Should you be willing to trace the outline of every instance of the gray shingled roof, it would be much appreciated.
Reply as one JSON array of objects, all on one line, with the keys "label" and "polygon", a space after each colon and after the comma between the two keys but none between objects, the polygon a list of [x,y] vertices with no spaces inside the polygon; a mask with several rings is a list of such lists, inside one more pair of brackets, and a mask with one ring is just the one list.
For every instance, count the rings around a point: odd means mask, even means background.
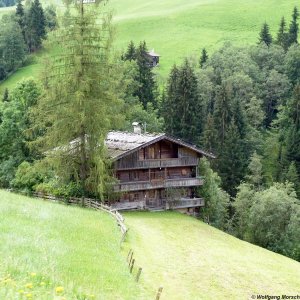
[{"label": "gray shingled roof", "polygon": [[206,152],[200,149],[194,145],[192,145],[179,139],[167,136],[163,133],[157,134],[140,134],[136,133],[115,131],[112,131],[108,133],[105,143],[107,147],[109,156],[115,160],[130,154],[136,151],[141,148],[145,147],[151,144],[159,141],[164,139],[181,145],[191,149],[198,153],[211,158],[215,158],[215,156],[211,153]]}]

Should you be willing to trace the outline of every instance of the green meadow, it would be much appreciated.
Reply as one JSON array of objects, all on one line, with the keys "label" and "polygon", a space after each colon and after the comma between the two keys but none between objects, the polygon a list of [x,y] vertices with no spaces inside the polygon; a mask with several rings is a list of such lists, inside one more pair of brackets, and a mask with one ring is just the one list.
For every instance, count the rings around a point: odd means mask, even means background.
[{"label": "green meadow", "polygon": [[[147,42],[149,49],[154,48],[161,56],[160,66],[156,69],[159,79],[164,81],[173,63],[180,64],[185,56],[199,57],[202,48],[206,48],[210,54],[214,50],[222,46],[226,40],[238,45],[252,44],[256,43],[261,26],[266,21],[269,25],[274,36],[276,34],[281,17],[285,16],[289,24],[294,5],[299,5],[299,1],[293,0],[253,0],[249,1],[239,0],[154,0],[150,1],[142,0],[110,0],[105,9],[113,11],[116,29],[115,46],[117,50],[125,50],[130,40],[137,43],[143,39]],[[21,69],[0,85],[0,93],[2,93],[5,87],[11,88],[21,79],[30,75],[34,77],[38,74],[39,67],[34,64]],[[2,14],[4,9],[0,9],[0,15]],[[60,4],[58,10],[62,8]]]},{"label": "green meadow", "polygon": [[41,300],[48,299],[88,300],[93,299],[105,300],[128,299],[143,299],[143,293],[130,274],[125,259],[120,251],[120,241],[121,235],[114,219],[108,214],[75,207],[68,207],[61,204],[51,203],[36,199],[32,199],[6,192],[0,191],[0,300],[31,299]]},{"label": "green meadow", "polygon": [[[120,299],[140,300],[155,299],[156,292],[161,285],[163,289],[161,300],[250,299],[251,295],[265,294],[276,295],[287,294],[291,296],[300,292],[300,263],[235,238],[196,219],[174,212],[132,212],[124,214],[126,224],[130,229],[121,250],[119,244],[121,235],[115,221],[109,214],[30,198],[3,191],[0,192],[0,299],[10,300],[19,299],[55,300],[73,299],[82,300],[97,299],[101,300]],[[126,258],[130,248],[134,253],[135,264],[132,276],[129,272]],[[139,266],[143,268],[139,284],[134,281]]]},{"label": "green meadow", "polygon": [[126,246],[133,249],[136,261],[143,267],[145,288],[150,290],[163,286],[163,299],[182,300],[193,300],[228,299],[232,300],[251,299],[251,295],[280,295],[284,294],[297,295],[300,291],[300,263],[286,257],[237,239],[194,218],[174,212],[166,212],[152,213],[146,212],[136,213],[125,213],[126,225],[130,228]]}]

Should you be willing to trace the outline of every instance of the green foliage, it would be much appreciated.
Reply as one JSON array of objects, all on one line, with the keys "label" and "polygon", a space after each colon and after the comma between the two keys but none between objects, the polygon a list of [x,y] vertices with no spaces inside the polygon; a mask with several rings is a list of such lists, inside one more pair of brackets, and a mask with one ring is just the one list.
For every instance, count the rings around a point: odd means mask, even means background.
[{"label": "green foliage", "polygon": [[72,25],[65,28],[61,28],[59,33],[60,39],[51,41],[58,45],[61,59],[49,59],[45,64],[45,68],[42,75],[43,79],[43,95],[39,100],[38,105],[33,109],[32,119],[36,128],[43,130],[45,134],[35,141],[35,145],[42,151],[48,153],[46,157],[59,179],[63,182],[75,182],[79,184],[86,195],[97,195],[103,197],[105,186],[110,181],[109,166],[104,145],[104,140],[108,131],[112,128],[121,126],[123,118],[120,114],[123,103],[121,99],[126,88],[120,84],[123,77],[123,63],[111,54],[112,30],[110,23],[112,17],[108,16],[101,17],[102,27],[97,26],[99,16],[91,6],[87,6],[82,15],[80,8],[76,6],[76,10],[73,14]]},{"label": "green foliage", "polygon": [[166,128],[166,132],[170,134],[194,143],[199,142],[199,137],[202,131],[202,124],[197,120],[201,119],[203,107],[198,93],[197,84],[197,78],[188,60],[186,59],[181,67],[177,69],[176,65],[172,70],[169,80],[165,98],[162,104],[162,114],[165,120]]},{"label": "green foliage", "polygon": [[298,38],[299,26],[298,22],[299,14],[297,7],[295,5],[292,16],[292,20],[289,27],[288,40],[288,44],[289,46],[295,43],[298,43]]},{"label": "green foliage", "polygon": [[42,177],[44,176],[30,163],[26,161],[24,161],[19,165],[14,178],[11,183],[13,187],[23,191],[25,191],[29,193],[33,191],[34,191],[35,186],[42,182],[42,181],[46,179]]},{"label": "green foliage", "polygon": [[211,169],[209,161],[205,158],[201,158],[199,166],[199,172],[203,177],[205,182],[203,186],[199,188],[199,194],[204,197],[206,204],[201,214],[204,219],[214,226],[221,229],[225,229],[227,224],[228,216],[229,199],[229,195],[225,191],[221,189],[221,180],[217,173],[216,173]]},{"label": "green foliage", "polygon": [[202,51],[199,63],[201,69],[202,68],[203,68],[204,65],[208,59],[209,58],[207,52],[205,48],[203,48]]},{"label": "green foliage", "polygon": [[27,142],[31,140],[34,136],[29,136],[25,133],[31,125],[29,118],[29,111],[34,104],[36,104],[37,100],[40,95],[40,89],[36,82],[31,79],[20,82],[18,86],[10,93],[10,101],[3,103],[1,115],[0,132],[0,146],[1,150],[0,155],[0,185],[6,187],[10,186],[14,177],[17,167],[24,161],[32,161],[38,154],[29,150]]},{"label": "green foliage", "polygon": [[12,18],[8,17],[4,18],[0,21],[0,33],[1,37],[0,44],[0,63],[3,67],[4,71],[2,75],[0,73],[0,78],[4,78],[7,73],[14,71],[24,63],[26,52],[26,48],[21,30],[17,22]]},{"label": "green foliage", "polygon": [[275,185],[263,191],[256,193],[254,197],[254,203],[251,208],[249,218],[250,219],[249,226],[249,241],[271,250],[283,253],[285,248],[284,241],[286,234],[287,227],[290,221],[292,211],[295,209],[299,209],[299,204],[294,204],[297,202],[296,195],[290,185],[276,184]]},{"label": "green foliage", "polygon": [[264,23],[262,27],[261,31],[259,35],[259,43],[264,43],[268,46],[270,46],[272,42],[272,37],[270,33],[269,26],[267,23]]},{"label": "green foliage", "polygon": [[[157,107],[157,90],[155,78],[149,58],[147,52],[148,50],[145,41],[140,43],[135,52],[134,56],[136,57],[136,61],[138,69],[137,75],[135,79],[138,84],[137,89],[134,94],[139,100],[142,104],[145,109],[150,102],[156,109]],[[129,56],[129,60],[133,59]]]},{"label": "green foliage", "polygon": [[286,22],[284,17],[282,17],[279,27],[279,30],[278,30],[276,43],[279,45],[286,51],[288,47],[288,40],[289,36],[286,30]]},{"label": "green foliage", "polygon": [[33,52],[40,48],[42,44],[42,39],[43,41],[46,37],[46,21],[43,9],[39,1],[40,0],[34,0],[31,4],[29,10],[26,15],[25,18],[26,29],[25,33],[25,37],[27,45],[31,53],[32,52]]},{"label": "green foliage", "polygon": [[246,177],[247,182],[253,186],[255,190],[260,190],[263,184],[263,176],[262,165],[261,161],[262,157],[260,156],[255,152],[254,152],[252,156],[250,158],[250,162],[248,166],[249,172],[249,173]]},{"label": "green foliage", "polygon": [[44,11],[45,18],[45,22],[46,26],[50,31],[56,29],[57,25],[57,18],[56,9],[54,5],[53,4],[48,6],[47,6]]}]

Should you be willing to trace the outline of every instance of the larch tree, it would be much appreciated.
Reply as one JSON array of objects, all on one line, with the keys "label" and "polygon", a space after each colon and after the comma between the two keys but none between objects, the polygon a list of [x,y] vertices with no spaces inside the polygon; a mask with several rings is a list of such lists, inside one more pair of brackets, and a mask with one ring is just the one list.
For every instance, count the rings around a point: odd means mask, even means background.
[{"label": "larch tree", "polygon": [[123,103],[121,99],[122,88],[119,83],[123,71],[121,61],[112,56],[112,47],[113,29],[111,25],[111,15],[103,12],[103,1],[96,0],[96,3],[88,4],[70,1],[71,9],[70,27],[60,28],[53,42],[59,47],[59,55],[55,58],[49,58],[42,75],[43,79],[44,92],[32,114],[32,118],[35,122],[35,128],[42,130],[44,134],[34,142],[43,152],[59,179],[63,182],[74,182],[80,186],[82,194],[103,197],[107,184],[111,179],[109,172],[109,162],[106,154],[104,141],[109,130],[123,119],[119,113]]}]

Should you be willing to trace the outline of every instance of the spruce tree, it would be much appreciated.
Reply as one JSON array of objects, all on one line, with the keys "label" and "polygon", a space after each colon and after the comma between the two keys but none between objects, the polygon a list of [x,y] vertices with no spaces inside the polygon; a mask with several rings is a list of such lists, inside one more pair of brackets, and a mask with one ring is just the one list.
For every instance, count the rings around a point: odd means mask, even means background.
[{"label": "spruce tree", "polygon": [[300,146],[299,148],[300,142],[300,84],[297,84],[294,91],[294,96],[292,100],[287,105],[288,115],[290,120],[290,124],[287,132],[283,133],[286,137],[286,157],[289,162],[293,162],[294,160],[297,170],[298,174],[300,174]]},{"label": "spruce tree", "polygon": [[199,61],[200,68],[203,68],[204,65],[208,59],[208,55],[206,50],[207,49],[203,48],[202,53],[200,59],[200,63]]},{"label": "spruce tree", "polygon": [[288,36],[288,46],[290,46],[295,43],[298,43],[298,37],[299,27],[298,23],[299,13],[297,7],[294,7],[293,13],[292,16],[292,20],[290,24]]},{"label": "spruce tree", "polygon": [[25,17],[24,8],[22,4],[22,0],[17,0],[16,13],[16,18],[19,25],[21,29],[24,40],[25,42]]},{"label": "spruce tree", "polygon": [[136,80],[139,84],[139,85],[135,94],[143,105],[146,110],[147,104],[150,103],[157,109],[157,89],[154,75],[149,59],[147,52],[147,46],[145,41],[140,43],[140,44],[136,50],[136,60],[138,68],[138,74]]},{"label": "spruce tree", "polygon": [[177,94],[179,75],[179,71],[176,65],[174,65],[170,73],[167,86],[166,93],[165,98],[164,96],[164,101],[162,101],[162,116],[164,117],[165,123],[165,129],[167,133],[174,136],[179,129],[179,123],[178,118],[175,117],[177,112],[176,110],[176,106],[178,102],[178,94]]},{"label": "spruce tree", "polygon": [[262,27],[261,31],[259,35],[259,43],[264,43],[268,46],[270,46],[272,42],[272,37],[270,33],[268,24],[266,23],[264,23]]},{"label": "spruce tree", "polygon": [[136,49],[133,41],[130,41],[130,42],[127,49],[126,53],[124,55],[124,59],[126,60],[133,61],[131,60],[136,60]]},{"label": "spruce tree", "polygon": [[[113,126],[120,127],[122,118],[120,112],[123,102],[119,99],[123,94],[125,87],[120,84],[123,71],[121,62],[111,55],[112,39],[111,16],[106,14],[102,14],[101,4],[96,0],[96,3],[87,5],[76,1],[70,12],[72,13],[71,24],[66,28],[60,28],[59,39],[55,39],[51,42],[59,48],[58,57],[50,57],[42,74],[44,93],[32,114],[32,120],[36,122],[34,128],[42,130],[45,134],[35,141],[35,145],[46,155],[46,160],[53,168],[60,182],[66,182],[75,181],[81,188],[83,195],[90,195],[102,197],[105,191],[106,183],[110,183],[107,155],[105,151],[104,143],[107,133]],[[102,25],[98,26],[101,20]]]},{"label": "spruce tree", "polygon": [[276,43],[279,45],[286,51],[288,47],[288,37],[289,37],[287,32],[286,31],[286,22],[284,17],[282,17],[279,27],[279,30],[278,30]]},{"label": "spruce tree", "polygon": [[27,15],[26,20],[26,41],[30,52],[32,52],[40,48],[42,43],[42,40],[46,38],[46,22],[43,9],[39,1],[40,0],[34,0],[34,2],[32,2]]}]

